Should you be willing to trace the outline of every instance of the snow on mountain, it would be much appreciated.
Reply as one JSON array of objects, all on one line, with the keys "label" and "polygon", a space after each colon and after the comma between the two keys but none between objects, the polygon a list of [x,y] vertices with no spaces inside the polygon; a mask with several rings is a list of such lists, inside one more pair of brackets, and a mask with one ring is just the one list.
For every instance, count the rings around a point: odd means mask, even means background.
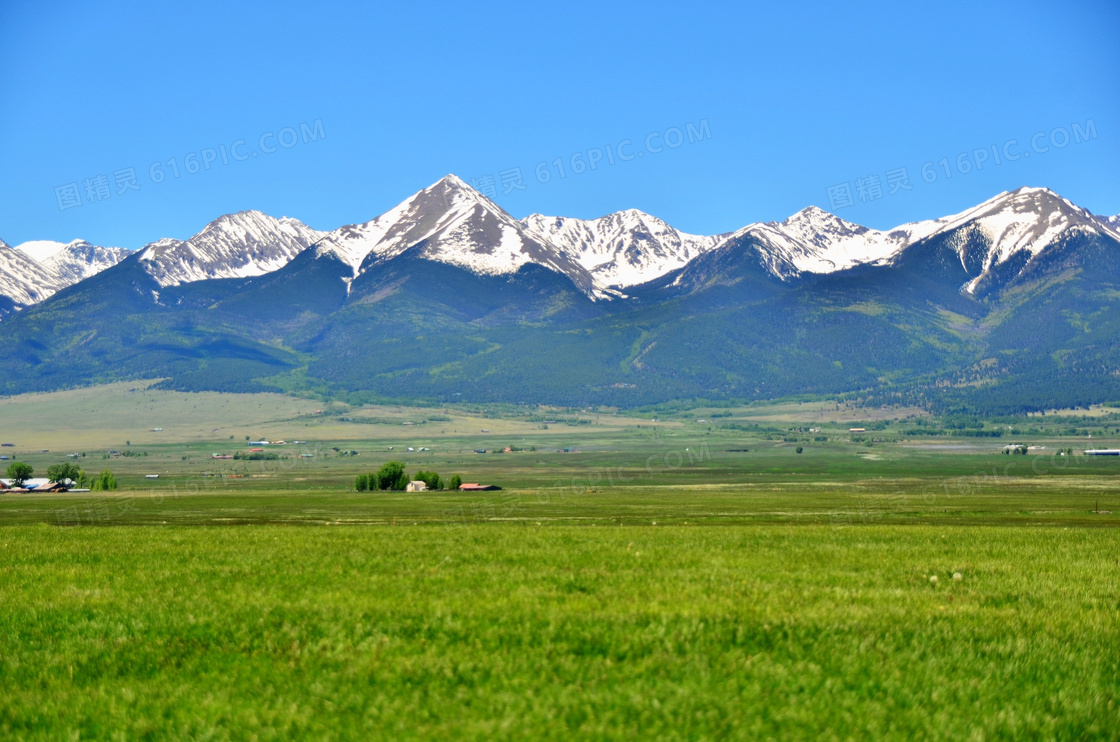
[{"label": "snow on mountain", "polygon": [[[701,236],[680,232],[656,217],[632,209],[589,220],[533,214],[519,221],[452,174],[367,223],[345,226],[326,234],[293,219],[271,217],[254,210],[220,217],[188,240],[162,239],[142,247],[141,262],[161,286],[217,278],[252,277],[276,270],[313,244],[319,256],[332,255],[349,265],[354,275],[409,251],[418,258],[451,264],[481,275],[511,274],[530,262],[563,274],[593,298],[620,296],[619,289],[648,282],[682,267],[707,252],[737,245],[747,236],[759,247],[766,270],[785,281],[805,273],[829,273],[858,265],[892,263],[906,248],[927,238],[967,227],[982,235],[988,250],[981,275],[963,288],[970,292],[991,268],[1026,250],[1032,258],[1071,230],[1096,231],[1120,241],[1120,216],[1095,216],[1044,188],[1024,188],[1004,193],[956,215],[907,224],[888,230],[868,229],[811,206],[782,221],[750,224],[729,235]],[[24,307],[117,263],[130,253],[122,248],[100,247],[79,239],[70,243],[32,240],[13,248],[0,241],[0,293]],[[965,263],[963,236],[960,259]]]},{"label": "snow on mountain", "polygon": [[719,245],[735,245],[741,237],[752,236],[762,245],[763,258],[771,272],[784,280],[806,273],[828,273],[862,264],[881,264],[893,261],[909,246],[936,235],[949,233],[966,226],[977,229],[990,243],[982,274],[964,288],[970,292],[988,270],[1024,250],[1035,256],[1072,229],[1095,231],[1120,239],[1120,220],[1095,216],[1047,189],[1024,187],[1012,192],[1005,192],[961,213],[937,219],[905,224],[889,230],[874,230],[849,222],[812,205],[783,221],[751,224],[732,234]]},{"label": "snow on mountain", "polygon": [[0,241],[0,296],[7,296],[19,305],[26,306],[43,300],[60,290],[115,264],[130,254],[124,248],[95,246],[81,239],[68,243],[44,240],[24,242],[14,248]]},{"label": "snow on mountain", "polygon": [[207,225],[202,231],[185,241],[165,238],[145,246],[140,258],[149,274],[162,286],[219,278],[251,277],[277,270],[325,235],[295,219],[271,217],[259,211],[246,211],[223,216]]},{"label": "snow on mountain", "polygon": [[805,273],[829,273],[858,265],[888,263],[909,246],[934,235],[974,223],[992,242],[989,264],[999,263],[1025,245],[1039,251],[1070,226],[1095,224],[1101,230],[1117,229],[1044,189],[1025,189],[1003,194],[963,213],[944,218],[910,223],[887,230],[868,229],[811,206],[782,221],[751,224],[728,236],[699,236],[679,232],[661,220],[634,209],[588,220],[534,214],[519,221],[452,174],[367,223],[345,226],[324,236],[316,245],[319,256],[332,255],[349,265],[355,276],[414,247],[416,257],[452,264],[479,274],[511,274],[530,261],[565,275],[592,297],[605,298],[622,295],[617,289],[648,282],[679,268],[707,252],[740,243],[737,238],[753,237],[768,270],[785,281]]},{"label": "snow on mountain", "polygon": [[750,235],[762,244],[765,259],[774,275],[786,279],[805,273],[828,273],[849,268],[861,264],[882,262],[906,246],[936,231],[936,223],[932,221],[915,222],[884,231],[876,230],[846,221],[815,206],[810,206],[782,221],[750,224],[729,236],[726,241],[730,244],[739,238]]},{"label": "snow on mountain", "polygon": [[61,251],[66,248],[68,243],[46,240],[36,240],[21,243],[14,248],[41,264]]},{"label": "snow on mountain", "polygon": [[[131,251],[120,247],[95,246],[84,240],[75,240],[46,257],[38,260],[48,273],[58,277],[64,286],[69,286],[115,265],[128,256]],[[23,250],[24,244],[17,248]]]},{"label": "snow on mountain", "polygon": [[496,275],[512,274],[528,263],[534,263],[566,275],[582,290],[591,291],[594,282],[584,267],[547,242],[529,233],[523,225],[487,198],[453,175],[449,175],[376,218],[363,224],[345,226],[325,236],[316,246],[319,255],[333,255],[352,267],[355,276],[374,265],[394,258],[410,248],[417,248],[416,256],[423,259],[455,265],[477,274]]},{"label": "snow on mountain", "polygon": [[[954,215],[935,220],[936,229],[932,234],[946,234],[967,226],[980,232],[989,243],[981,272],[962,289],[971,293],[992,269],[1024,251],[1028,254],[1027,263],[1059,240],[1073,232],[1104,234],[1120,241],[1120,231],[1111,225],[1046,188],[1023,187],[1014,191],[1002,193],[976,206]],[[963,266],[966,262],[964,251],[966,244],[963,239],[958,250]]]},{"label": "snow on mountain", "polygon": [[520,221],[527,231],[542,242],[550,243],[581,265],[591,274],[597,288],[617,287],[622,288],[647,282],[678,268],[715,246],[722,239],[717,236],[699,236],[680,232],[657,217],[632,209],[589,220],[533,214]]},{"label": "snow on mountain", "polygon": [[1097,215],[1096,219],[1110,229],[1120,234],[1120,215],[1110,216],[1101,216]]},{"label": "snow on mountain", "polygon": [[947,232],[969,223],[976,224],[992,242],[987,266],[1002,262],[1015,253],[1025,249],[1035,256],[1068,230],[1077,227],[1098,230],[1101,224],[1091,213],[1075,205],[1046,188],[1023,187],[1011,192],[1005,192],[959,214],[937,220],[941,225],[937,232]]},{"label": "snow on mountain", "polygon": [[59,278],[53,275],[27,254],[6,244],[0,239],[0,296],[6,296],[18,305],[25,306],[41,301],[63,287]]}]

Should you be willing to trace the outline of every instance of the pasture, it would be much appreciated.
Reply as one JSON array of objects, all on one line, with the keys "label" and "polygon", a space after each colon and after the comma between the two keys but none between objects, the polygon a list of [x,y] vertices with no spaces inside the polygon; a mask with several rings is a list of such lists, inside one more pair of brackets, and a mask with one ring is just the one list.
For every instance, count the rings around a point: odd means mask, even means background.
[{"label": "pasture", "polygon": [[[670,411],[554,410],[464,406],[352,408],[275,395],[199,395],[158,392],[136,384],[0,400],[5,452],[43,472],[70,452],[87,472],[110,467],[121,481],[117,492],[0,496],[0,736],[33,739],[82,738],[743,738],[791,737],[1114,738],[1120,725],[1119,460],[1059,454],[1090,434],[1095,446],[1116,445],[1113,421],[1071,435],[1065,422],[1017,438],[1032,446],[1030,455],[1003,455],[1004,441],[904,434],[917,420],[903,411],[886,431],[859,437],[820,404]],[[355,492],[352,478],[389,460],[503,487],[495,492]],[[246,438],[289,441],[265,448],[277,459],[251,461],[212,458],[247,448]]]}]

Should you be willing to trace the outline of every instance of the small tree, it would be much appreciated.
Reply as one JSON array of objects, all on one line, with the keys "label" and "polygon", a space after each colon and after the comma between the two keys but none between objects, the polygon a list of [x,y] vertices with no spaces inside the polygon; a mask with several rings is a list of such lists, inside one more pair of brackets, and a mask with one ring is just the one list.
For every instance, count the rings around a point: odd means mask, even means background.
[{"label": "small tree", "polygon": [[801,446],[797,446],[796,449],[796,453],[799,454],[803,453],[803,447]]},{"label": "small tree", "polygon": [[401,491],[405,490],[408,480],[405,472],[403,463],[398,461],[391,461],[384,464],[376,474],[377,486],[379,490],[397,490]]},{"label": "small tree", "polygon": [[24,462],[17,461],[9,465],[7,472],[9,478],[14,487],[22,487],[25,482],[33,476],[34,471],[32,466]]},{"label": "small tree", "polygon": [[97,478],[93,481],[91,489],[95,491],[105,491],[116,490],[118,485],[116,478],[109,469],[105,469],[100,472]]},{"label": "small tree", "polygon": [[63,483],[67,481],[77,484],[84,475],[77,465],[69,463],[60,463],[48,467],[47,476],[49,481],[57,483]]},{"label": "small tree", "polygon": [[362,492],[377,488],[376,480],[375,479],[376,475],[371,473],[359,474],[355,481],[355,490]]},{"label": "small tree", "polygon": [[438,473],[421,470],[415,474],[414,479],[420,481],[424,482],[428,490],[439,490],[443,488],[443,483]]},{"label": "small tree", "polygon": [[462,480],[461,476],[457,474],[452,476],[449,485],[449,489],[457,491],[462,484]]}]

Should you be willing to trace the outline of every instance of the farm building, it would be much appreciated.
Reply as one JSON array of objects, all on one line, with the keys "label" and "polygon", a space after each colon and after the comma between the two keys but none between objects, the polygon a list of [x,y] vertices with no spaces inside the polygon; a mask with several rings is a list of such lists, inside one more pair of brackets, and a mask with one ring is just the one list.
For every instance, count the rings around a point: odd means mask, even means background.
[{"label": "farm building", "polygon": [[475,483],[462,483],[459,488],[460,491],[491,491],[500,490],[501,487],[494,485],[490,485]]},{"label": "farm building", "polygon": [[1089,450],[1085,450],[1084,455],[1101,456],[1120,456],[1120,449],[1093,449]]},{"label": "farm building", "polygon": [[68,490],[65,486],[57,483],[51,482],[47,479],[43,478],[34,478],[24,481],[22,488],[15,488],[10,480],[0,480],[0,488],[7,492],[13,493],[26,492],[63,492]]},{"label": "farm building", "polygon": [[406,492],[421,492],[427,490],[427,484],[423,481],[416,480],[414,481],[409,481],[406,487]]}]

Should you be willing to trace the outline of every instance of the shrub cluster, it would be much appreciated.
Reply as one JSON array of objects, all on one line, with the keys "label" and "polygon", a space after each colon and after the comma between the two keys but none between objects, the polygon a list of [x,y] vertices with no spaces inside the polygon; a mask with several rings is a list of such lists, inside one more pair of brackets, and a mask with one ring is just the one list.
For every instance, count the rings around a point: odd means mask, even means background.
[{"label": "shrub cluster", "polygon": [[403,463],[398,461],[391,461],[382,465],[378,471],[358,475],[355,481],[355,490],[360,491],[372,491],[381,490],[404,491],[409,481],[423,481],[428,490],[457,489],[461,482],[461,478],[457,475],[453,476],[449,482],[445,482],[438,473],[421,470],[416,472],[414,476],[410,478],[407,474]]}]

